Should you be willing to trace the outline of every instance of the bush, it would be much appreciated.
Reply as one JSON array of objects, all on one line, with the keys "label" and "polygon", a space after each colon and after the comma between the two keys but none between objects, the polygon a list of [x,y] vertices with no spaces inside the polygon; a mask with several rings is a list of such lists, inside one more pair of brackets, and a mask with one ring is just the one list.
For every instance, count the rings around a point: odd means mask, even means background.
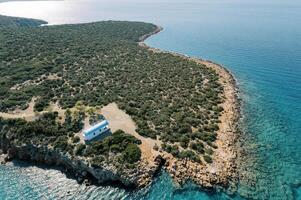
[{"label": "bush", "polygon": [[75,153],[74,151],[75,155],[82,156],[84,152],[85,148],[86,150],[86,145],[84,144],[78,144],[75,148]]},{"label": "bush", "polygon": [[140,160],[141,156],[141,151],[139,147],[135,144],[128,144],[124,152],[123,150],[123,153],[122,153],[124,161],[128,162],[129,163],[134,163]]},{"label": "bush", "polygon": [[120,145],[118,144],[114,144],[110,146],[110,150],[115,153],[121,152],[125,149]]},{"label": "bush", "polygon": [[96,156],[92,159],[91,164],[91,166],[95,168],[100,168],[102,166],[102,162],[106,159],[102,156]]},{"label": "bush", "polygon": [[215,145],[215,144],[211,142],[207,142],[208,145],[215,149],[219,148]]},{"label": "bush", "polygon": [[203,143],[199,142],[193,142],[190,144],[190,148],[198,152],[199,153],[203,154],[204,152],[204,147]]},{"label": "bush", "polygon": [[153,148],[156,152],[157,151],[159,150],[159,147],[156,143]]},{"label": "bush", "polygon": [[68,140],[67,142],[68,138],[65,136],[61,136],[59,137],[58,137],[56,141],[55,140],[53,147],[54,145],[54,148],[63,150],[63,151],[67,148],[68,144]]},{"label": "bush", "polygon": [[166,151],[168,145],[166,143],[162,143],[161,146],[162,149]]},{"label": "bush", "polygon": [[79,136],[74,136],[72,139],[73,144],[74,143],[78,143],[80,140]]},{"label": "bush", "polygon": [[186,159],[194,160],[198,160],[198,156],[192,151],[190,150],[185,150],[181,152],[180,151],[179,157],[183,159],[188,158]]},{"label": "bush", "polygon": [[208,163],[212,163],[212,158],[208,155],[204,155],[203,157],[206,162]]},{"label": "bush", "polygon": [[180,144],[185,150],[187,148],[190,140],[187,136],[182,136],[180,139]]},{"label": "bush", "polygon": [[34,110],[35,111],[41,112],[42,111],[49,105],[48,102],[48,100],[40,99],[39,99],[35,101]]},{"label": "bush", "polygon": [[209,142],[214,142],[216,139],[216,134],[214,133],[204,132],[199,135],[198,136],[199,139],[204,141],[208,143]]},{"label": "bush", "polygon": [[127,134],[123,131],[121,130],[117,130],[117,131],[113,133],[113,135],[109,138],[111,138],[110,143],[111,144],[121,145],[129,143],[139,144],[137,145],[141,144],[141,140],[138,139],[131,135]]},{"label": "bush", "polygon": [[179,147],[176,145],[170,146],[170,144],[168,148],[170,149],[168,149],[169,153],[170,153],[174,156],[177,157],[179,154]]},{"label": "bush", "polygon": [[88,147],[85,153],[86,154],[90,156],[94,155],[98,155],[106,153],[109,151],[109,147],[107,143],[104,142],[106,141],[96,141],[91,144],[89,148]]},{"label": "bush", "polygon": [[215,152],[214,151],[212,149],[208,148],[206,149],[205,150],[206,154],[211,155]]}]

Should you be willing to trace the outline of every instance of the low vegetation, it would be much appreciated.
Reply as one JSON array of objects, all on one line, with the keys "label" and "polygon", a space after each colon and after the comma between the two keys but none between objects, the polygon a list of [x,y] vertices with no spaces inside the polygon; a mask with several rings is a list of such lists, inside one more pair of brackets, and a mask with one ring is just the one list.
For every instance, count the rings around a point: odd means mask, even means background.
[{"label": "low vegetation", "polygon": [[[99,167],[104,160],[108,162],[112,159],[118,158],[117,163],[123,164],[125,163],[132,164],[140,160],[141,154],[140,148],[138,146],[141,142],[141,141],[132,136],[127,134],[121,130],[117,131],[110,136],[101,141],[97,141],[90,144],[78,144],[80,138],[68,130],[67,126],[61,124],[56,121],[58,116],[57,113],[45,113],[37,121],[30,122],[20,119],[10,119],[6,120],[0,118],[0,137],[6,137],[18,145],[28,144],[39,145],[51,145],[53,148],[62,152],[69,153],[70,155],[83,156],[92,158],[92,166]],[[74,121],[70,121],[70,127],[74,126]],[[68,141],[70,137],[72,141]]]},{"label": "low vegetation", "polygon": [[41,20],[29,19],[16,17],[12,17],[4,16],[0,15],[0,28],[15,27],[28,27],[39,26],[43,24],[47,24],[47,22]]},{"label": "low vegetation", "polygon": [[[22,143],[53,144],[54,147],[73,154],[93,157],[93,162],[96,167],[106,159],[106,155],[111,152],[117,155],[118,162],[124,162],[133,163],[140,159],[141,152],[137,146],[138,142],[123,133],[119,133],[102,141],[87,146],[77,145],[78,139],[72,136],[83,128],[84,112],[79,112],[76,117],[72,116],[68,109],[74,107],[78,101],[87,106],[102,106],[115,102],[134,119],[137,125],[137,132],[143,136],[163,141],[162,149],[181,159],[186,158],[199,162],[206,149],[214,149],[218,129],[219,117],[222,111],[220,105],[223,101],[223,88],[218,82],[218,76],[214,71],[196,63],[168,53],[155,53],[137,45],[140,37],[155,30],[156,26],[152,24],[136,22],[110,21],[86,24],[34,27],[43,22],[32,20],[21,20],[0,16],[0,112],[6,112],[18,108],[25,109],[32,98],[37,97],[34,109],[39,112],[45,110],[51,102],[58,102],[61,107],[67,110],[65,123],[59,124],[54,120],[57,116],[54,112],[44,116],[34,122],[26,122],[22,120],[1,120],[1,133],[11,136]],[[206,161],[210,162],[206,155]],[[51,78],[53,74],[56,78]]]}]

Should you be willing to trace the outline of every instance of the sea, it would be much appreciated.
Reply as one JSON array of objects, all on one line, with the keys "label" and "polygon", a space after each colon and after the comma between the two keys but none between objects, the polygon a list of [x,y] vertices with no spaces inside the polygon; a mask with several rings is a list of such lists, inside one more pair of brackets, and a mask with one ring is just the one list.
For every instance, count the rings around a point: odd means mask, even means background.
[{"label": "sea", "polygon": [[124,20],[149,22],[165,27],[162,32],[148,39],[146,43],[152,47],[210,60],[223,65],[233,73],[237,81],[242,107],[242,117],[240,123],[241,131],[238,145],[241,150],[241,154],[237,159],[240,164],[238,168],[239,178],[236,192],[232,193],[228,191],[207,191],[189,182],[181,188],[174,185],[168,174],[163,170],[150,187],[136,191],[127,191],[121,188],[110,186],[90,186],[78,185],[72,178],[68,177],[59,169],[33,165],[18,161],[5,165],[0,165],[0,199],[119,199],[142,199],[157,200],[172,199],[176,200],[189,199],[213,200],[236,199],[276,199],[301,200],[301,0],[295,0],[66,0],[64,1],[17,1],[0,3],[0,14],[12,16],[28,17],[46,20],[52,25],[70,23],[80,23],[105,20]]}]

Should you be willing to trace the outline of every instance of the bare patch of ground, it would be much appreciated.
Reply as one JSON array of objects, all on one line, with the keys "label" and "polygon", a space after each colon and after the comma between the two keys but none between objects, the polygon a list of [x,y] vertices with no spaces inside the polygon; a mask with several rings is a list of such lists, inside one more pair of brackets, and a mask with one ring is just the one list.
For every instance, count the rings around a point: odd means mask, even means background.
[{"label": "bare patch of ground", "polygon": [[101,113],[109,122],[109,126],[112,132],[114,132],[120,129],[127,133],[132,135],[138,139],[141,140],[142,144],[138,146],[140,146],[142,153],[142,159],[149,161],[149,164],[153,163],[155,159],[155,157],[160,153],[152,148],[156,145],[160,146],[160,141],[149,138],[146,138],[140,135],[136,132],[136,125],[134,121],[132,120],[130,116],[123,111],[119,109],[117,104],[115,103],[111,103],[101,109]]},{"label": "bare patch of ground", "polygon": [[34,96],[28,105],[28,106],[25,110],[17,109],[13,111],[5,112],[0,112],[0,117],[4,118],[5,119],[23,119],[27,121],[33,121],[37,119],[41,115],[48,112],[58,112],[58,114],[60,122],[64,122],[65,118],[65,110],[60,107],[57,101],[56,103],[51,102],[47,109],[45,111],[39,112],[35,112],[34,109],[35,101],[37,98],[35,97]]},{"label": "bare patch of ground", "polygon": [[[141,150],[142,154],[142,160],[147,162],[150,165],[154,165],[155,158],[161,153],[153,149],[156,144],[160,147],[161,143],[159,140],[155,140],[150,138],[146,138],[138,134],[136,131],[137,126],[130,116],[123,111],[124,110],[119,109],[117,104],[115,103],[111,103],[99,109],[95,109],[94,112],[100,114],[102,114],[109,123],[109,127],[113,133],[118,130],[122,130],[127,133],[135,137],[143,142],[139,146]],[[89,120],[89,115],[85,117],[84,124],[84,130],[89,128],[93,125],[90,125]],[[75,135],[80,137],[81,142],[84,143],[84,140],[82,130]],[[73,110],[75,109],[70,109]]]}]

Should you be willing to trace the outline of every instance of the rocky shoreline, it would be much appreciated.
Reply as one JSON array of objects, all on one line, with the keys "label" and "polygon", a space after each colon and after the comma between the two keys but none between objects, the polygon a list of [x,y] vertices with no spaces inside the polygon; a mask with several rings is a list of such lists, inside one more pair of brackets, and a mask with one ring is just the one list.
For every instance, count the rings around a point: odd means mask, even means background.
[{"label": "rocky shoreline", "polygon": [[206,66],[216,71],[220,78],[220,82],[224,87],[225,101],[222,105],[224,109],[221,119],[216,145],[218,147],[213,156],[213,164],[200,164],[192,162],[188,160],[181,160],[174,158],[171,154],[161,151],[151,158],[151,161],[142,159],[134,169],[126,169],[121,172],[113,165],[108,163],[100,168],[93,168],[87,158],[71,156],[70,154],[57,151],[50,146],[18,145],[14,143],[13,138],[6,137],[0,138],[0,148],[3,152],[1,157],[0,162],[4,163],[13,159],[18,159],[35,163],[54,165],[63,167],[74,175],[79,183],[116,184],[129,188],[137,188],[146,186],[150,184],[160,169],[163,168],[170,174],[174,181],[180,185],[190,180],[205,188],[219,188],[231,187],[234,191],[237,178],[236,165],[235,160],[237,156],[237,150],[235,146],[238,134],[238,120],[240,116],[239,103],[237,93],[236,81],[230,72],[223,67],[210,61],[205,61],[197,58],[193,58],[179,54],[168,52],[153,48],[147,46],[144,42],[147,38],[162,31],[162,27],[157,26],[154,31],[139,38],[139,45],[156,53],[167,53],[182,57]]},{"label": "rocky shoreline", "polygon": [[154,165],[150,166],[142,160],[135,169],[125,169],[122,173],[113,165],[107,164],[100,168],[95,168],[90,165],[89,160],[82,157],[78,157],[72,156],[68,153],[63,153],[48,146],[21,145],[21,146],[14,144],[10,138],[0,138],[0,164],[4,164],[15,159],[21,160],[35,164],[45,164],[51,166],[63,167],[65,172],[71,175],[80,183],[100,185],[106,184],[119,186],[127,189],[143,187],[149,185],[159,170],[160,170],[163,163],[163,159],[158,158],[154,161]]},{"label": "rocky shoreline", "polygon": [[159,25],[152,34],[145,35],[139,43],[139,46],[146,48],[156,53],[168,53],[186,59],[190,60],[214,70],[220,76],[220,84],[224,86],[225,101],[222,106],[224,110],[220,118],[221,122],[219,126],[218,136],[216,141],[217,149],[214,154],[213,160],[212,164],[197,164],[187,160],[180,160],[175,158],[171,155],[165,153],[162,155],[166,163],[164,168],[167,170],[175,182],[179,185],[191,180],[204,188],[213,189],[220,189],[228,188],[228,192],[232,193],[236,191],[236,184],[238,179],[236,159],[238,155],[238,149],[236,146],[240,130],[239,129],[238,122],[240,118],[240,102],[238,96],[238,87],[235,79],[231,72],[224,67],[211,61],[191,57],[176,53],[165,51],[147,46],[144,42],[147,38],[154,34],[156,34],[163,30]]}]

